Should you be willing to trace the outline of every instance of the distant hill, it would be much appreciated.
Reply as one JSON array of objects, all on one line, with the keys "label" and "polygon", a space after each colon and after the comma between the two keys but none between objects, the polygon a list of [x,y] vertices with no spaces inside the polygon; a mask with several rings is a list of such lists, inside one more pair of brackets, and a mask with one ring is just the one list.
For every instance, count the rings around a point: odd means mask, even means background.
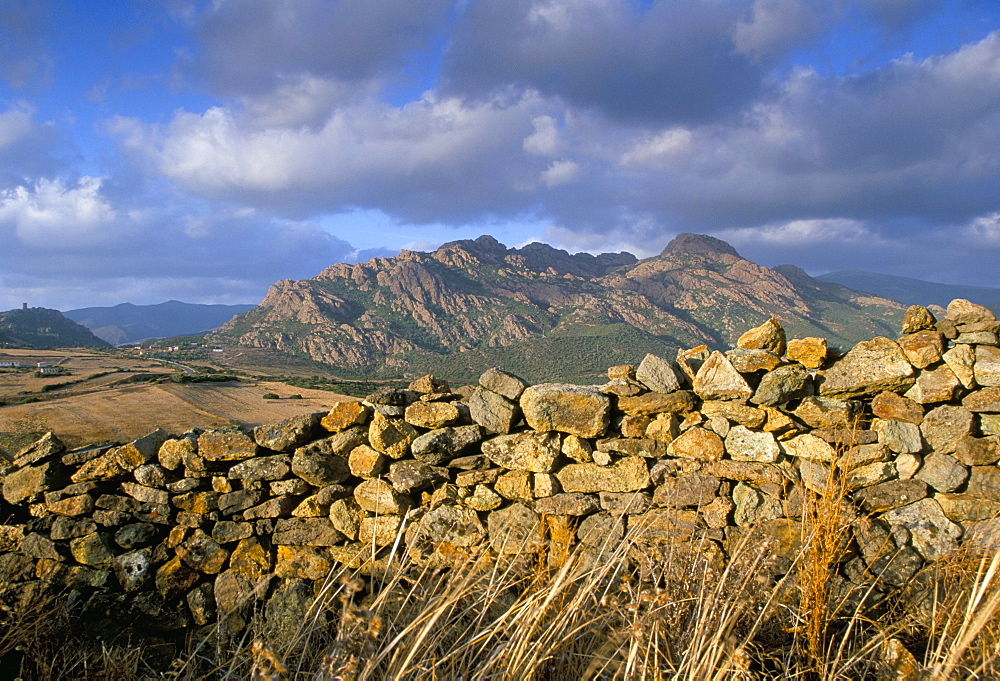
[{"label": "distant hill", "polygon": [[821,275],[817,278],[826,282],[835,283],[895,300],[908,305],[928,305],[933,304],[946,307],[952,299],[963,298],[988,307],[1000,315],[1000,288],[980,287],[936,283],[905,277],[855,270],[844,270]]},{"label": "distant hill", "polygon": [[173,300],[153,305],[136,305],[124,303],[111,307],[94,307],[69,310],[64,315],[88,328],[97,336],[114,345],[120,345],[152,338],[170,337],[204,332],[218,328],[234,316],[252,309],[253,305],[213,305],[193,304]]},{"label": "distant hill", "polygon": [[108,347],[108,343],[95,335],[85,327],[69,319],[57,310],[42,308],[13,309],[0,314],[0,346],[39,349],[50,349],[64,347]]},{"label": "distant hill", "polygon": [[333,265],[308,281],[277,281],[259,306],[237,317],[208,337],[212,343],[310,359],[327,365],[346,376],[395,377],[432,372],[458,379],[473,378],[490,366],[502,366],[533,382],[558,378],[597,379],[609,365],[639,362],[647,351],[671,357],[678,348],[707,344],[718,349],[730,346],[742,332],[774,315],[781,319],[791,337],[821,336],[845,346],[876,335],[896,336],[904,308],[899,303],[814,279],[794,265],[769,269],[742,258],[729,244],[707,235],[681,234],[659,256],[641,260],[630,254],[570,254],[539,242],[512,250],[488,236],[445,244],[432,253],[405,251],[392,258],[374,258],[366,263]]}]

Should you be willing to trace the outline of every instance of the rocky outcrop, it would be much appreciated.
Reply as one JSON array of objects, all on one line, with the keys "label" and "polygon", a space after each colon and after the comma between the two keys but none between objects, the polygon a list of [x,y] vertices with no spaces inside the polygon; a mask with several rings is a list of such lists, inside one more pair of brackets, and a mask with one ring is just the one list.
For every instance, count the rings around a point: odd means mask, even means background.
[{"label": "rocky outcrop", "polygon": [[[707,236],[681,234],[659,256],[639,261],[630,254],[575,255],[538,243],[510,250],[490,237],[448,243],[431,253],[404,251],[394,258],[376,258],[366,263],[333,265],[311,280],[276,282],[258,308],[234,318],[212,337],[210,341],[304,356],[342,369],[399,375],[410,366],[431,363],[434,357],[466,352],[462,362],[480,366],[469,377],[481,374],[490,349],[527,346],[542,339],[598,337],[628,329],[622,348],[604,342],[594,353],[603,353],[601,368],[589,369],[584,357],[565,356],[562,361],[576,376],[593,375],[614,362],[638,363],[645,351],[638,351],[634,338],[655,355],[672,355],[677,348],[704,343],[720,350],[735,343],[743,330],[776,314],[790,332],[804,338],[823,336],[835,344],[851,343],[892,332],[904,309],[897,303],[815,280],[798,269],[769,269],[744,260],[729,244]],[[739,347],[784,351],[784,338],[746,339]]]},{"label": "rocky outcrop", "polygon": [[[785,572],[819,499],[831,499],[847,534],[828,588],[844,597],[877,599],[903,588],[921,568],[958,549],[995,551],[1000,530],[1000,387],[995,379],[997,323],[990,312],[957,300],[940,321],[924,308],[909,309],[903,338],[863,341],[839,359],[821,356],[816,338],[785,340],[784,328],[774,317],[740,336],[740,347],[724,353],[698,348],[679,352],[676,359],[648,356],[638,366],[612,366],[603,386],[533,385],[497,368],[484,373],[475,389],[452,392],[447,382],[427,375],[404,389],[381,389],[363,401],[340,403],[331,411],[260,427],[169,435],[161,431],[124,445],[68,453],[53,434],[20,452],[4,476],[0,542],[0,596],[11,597],[41,588],[116,594],[130,613],[170,627],[224,621],[231,630],[245,626],[248,609],[277,603],[292,590],[323,580],[336,568],[381,572],[404,551],[415,562],[443,568],[484,551],[492,560],[532,554],[556,568],[571,549],[594,561],[626,541],[628,555],[652,579],[665,551],[707,556],[719,567],[750,543],[771,550],[760,579],[777,579]],[[968,380],[955,380],[947,392],[925,387],[950,370],[949,354],[962,356]],[[501,250],[485,243],[483,257],[501,258]]]}]

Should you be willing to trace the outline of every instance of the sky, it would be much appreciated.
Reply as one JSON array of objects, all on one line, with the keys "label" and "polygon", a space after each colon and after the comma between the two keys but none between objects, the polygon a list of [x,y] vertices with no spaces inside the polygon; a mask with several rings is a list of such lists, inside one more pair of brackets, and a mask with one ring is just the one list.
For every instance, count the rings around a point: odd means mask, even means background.
[{"label": "sky", "polygon": [[28,305],[65,310],[130,302],[257,303],[277,279],[308,279],[335,262],[355,262],[489,234],[512,248],[537,240],[573,252],[628,252],[655,257],[678,232],[708,233],[728,241],[745,257],[765,265],[796,264],[812,274],[855,268],[947,283],[1000,287],[1000,2],[993,0],[153,0],[0,0],[0,310]]}]

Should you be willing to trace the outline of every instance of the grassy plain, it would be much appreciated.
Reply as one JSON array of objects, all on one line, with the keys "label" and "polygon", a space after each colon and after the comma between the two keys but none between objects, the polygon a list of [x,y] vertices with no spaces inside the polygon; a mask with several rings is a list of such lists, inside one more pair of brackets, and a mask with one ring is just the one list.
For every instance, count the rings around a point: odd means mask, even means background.
[{"label": "grassy plain", "polygon": [[[48,431],[54,432],[70,446],[136,439],[158,428],[179,434],[194,428],[222,427],[237,422],[252,425],[273,422],[295,415],[328,409],[336,402],[348,398],[328,391],[312,390],[269,381],[247,380],[222,382],[178,383],[172,377],[184,375],[183,368],[117,352],[8,350],[0,355],[0,361],[13,360],[32,365],[29,369],[0,369],[0,399],[6,404],[0,407],[0,449],[11,450],[23,439]],[[67,369],[68,375],[35,377],[35,366],[39,361]],[[282,399],[262,399],[267,392],[276,394]],[[300,395],[302,399],[287,399],[292,395]]]}]

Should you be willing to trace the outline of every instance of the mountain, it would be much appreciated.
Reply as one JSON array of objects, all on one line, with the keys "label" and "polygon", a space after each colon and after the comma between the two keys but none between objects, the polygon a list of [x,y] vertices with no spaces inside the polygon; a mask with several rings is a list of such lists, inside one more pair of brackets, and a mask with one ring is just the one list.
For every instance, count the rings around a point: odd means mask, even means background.
[{"label": "mountain", "polygon": [[57,310],[42,308],[22,308],[0,313],[0,346],[40,349],[50,349],[62,347],[108,347],[108,343],[93,334],[85,327],[67,318]]},{"label": "mountain", "polygon": [[120,345],[145,339],[177,336],[205,332],[219,327],[234,316],[253,308],[253,305],[211,305],[193,304],[173,300],[154,305],[136,305],[124,303],[111,307],[91,307],[65,311],[65,316],[85,326],[97,336],[114,345]]},{"label": "mountain", "polygon": [[793,265],[769,269],[742,258],[728,243],[704,235],[683,234],[671,241],[659,256],[641,260],[630,254],[570,254],[539,242],[510,250],[489,236],[448,243],[431,253],[404,251],[392,258],[375,258],[366,263],[333,265],[308,281],[277,281],[259,306],[234,318],[209,337],[210,342],[310,358],[348,375],[389,377],[434,371],[456,378],[472,378],[489,366],[499,365],[535,381],[564,376],[595,377],[612,364],[638,362],[647,351],[670,356],[679,348],[705,344],[719,348],[733,344],[740,333],[773,315],[780,318],[791,336],[823,336],[835,344],[848,345],[874,335],[896,335],[904,307],[896,302],[814,279]]},{"label": "mountain", "polygon": [[910,305],[914,304],[925,305],[935,304],[945,308],[952,299],[963,298],[988,307],[1000,315],[1000,288],[980,287],[936,283],[898,276],[856,270],[834,271],[817,278],[828,283],[837,283],[861,291],[865,291]]}]

